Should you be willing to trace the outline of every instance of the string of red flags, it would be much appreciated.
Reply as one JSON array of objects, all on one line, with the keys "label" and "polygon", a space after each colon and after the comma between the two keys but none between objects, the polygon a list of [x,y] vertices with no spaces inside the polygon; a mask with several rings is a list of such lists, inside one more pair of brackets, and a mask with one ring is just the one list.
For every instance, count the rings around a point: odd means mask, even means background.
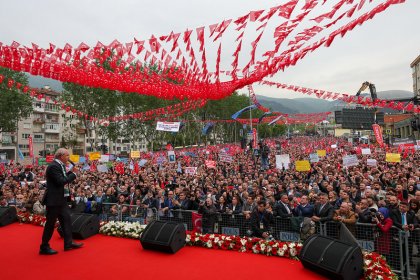
[{"label": "string of red flags", "polygon": [[416,105],[412,102],[402,102],[390,100],[378,99],[374,101],[369,97],[358,96],[347,94],[338,93],[324,90],[291,85],[264,80],[259,83],[265,85],[271,86],[296,92],[319,98],[326,99],[339,100],[346,103],[352,104],[357,104],[368,107],[390,108],[391,109],[401,111],[403,110],[409,112],[420,113],[420,106]]},{"label": "string of red flags", "polygon": [[[100,88],[151,95],[163,99],[174,99],[217,100],[230,95],[236,90],[256,82],[294,65],[310,53],[321,47],[330,47],[334,40],[345,35],[359,25],[363,24],[394,5],[404,3],[404,0],[328,0],[333,5],[323,5],[325,1],[313,0],[300,1],[290,0],[277,6],[268,9],[250,12],[237,18],[226,19],[221,22],[177,32],[173,31],[161,36],[153,34],[142,39],[135,39],[129,42],[121,42],[115,39],[109,44],[98,42],[94,45],[90,46],[83,42],[76,47],[67,42],[63,47],[51,42],[47,47],[42,47],[35,43],[26,46],[14,41],[10,44],[0,42],[0,66],[13,70],[95,88]],[[227,51],[224,46],[235,45],[233,53]],[[303,22],[309,22],[309,27],[301,28]],[[272,35],[267,30],[274,30]],[[223,72],[221,66],[227,67]]]}]

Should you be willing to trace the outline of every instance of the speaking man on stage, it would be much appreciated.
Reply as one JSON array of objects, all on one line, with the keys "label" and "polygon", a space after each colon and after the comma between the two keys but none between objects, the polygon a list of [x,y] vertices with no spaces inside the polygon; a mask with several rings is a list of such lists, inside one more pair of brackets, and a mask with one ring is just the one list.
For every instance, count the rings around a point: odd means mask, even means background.
[{"label": "speaking man on stage", "polygon": [[66,167],[69,161],[69,152],[64,148],[60,148],[56,151],[54,160],[46,169],[46,181],[47,188],[43,200],[43,204],[46,205],[46,222],[43,233],[39,254],[46,255],[50,255],[57,254],[57,251],[50,247],[49,242],[53,234],[54,228],[57,219],[57,217],[63,230],[64,242],[64,250],[66,251],[82,247],[83,243],[76,243],[72,241],[72,234],[70,212],[67,200],[69,197],[70,193],[67,185],[76,179],[77,167],[74,165],[71,171],[67,171]]}]

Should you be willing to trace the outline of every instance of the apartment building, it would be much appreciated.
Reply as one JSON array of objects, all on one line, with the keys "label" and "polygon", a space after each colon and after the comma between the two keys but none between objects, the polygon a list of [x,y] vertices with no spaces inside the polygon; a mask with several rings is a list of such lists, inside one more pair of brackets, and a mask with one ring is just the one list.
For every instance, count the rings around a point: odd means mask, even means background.
[{"label": "apartment building", "polygon": [[[52,90],[50,87],[46,86],[38,91],[45,96],[41,99],[33,99],[33,113],[27,118],[19,121],[16,132],[10,133],[1,133],[0,156],[0,160],[14,160],[26,164],[30,164],[37,158],[43,158],[47,154],[52,154],[62,144],[63,139],[72,144],[71,149],[73,153],[84,154],[85,150],[84,130],[79,124],[79,120],[71,114],[61,109],[60,105],[55,104],[53,100],[55,100],[59,97],[60,93]],[[30,157],[29,137],[32,137],[33,149],[33,158]]]}]

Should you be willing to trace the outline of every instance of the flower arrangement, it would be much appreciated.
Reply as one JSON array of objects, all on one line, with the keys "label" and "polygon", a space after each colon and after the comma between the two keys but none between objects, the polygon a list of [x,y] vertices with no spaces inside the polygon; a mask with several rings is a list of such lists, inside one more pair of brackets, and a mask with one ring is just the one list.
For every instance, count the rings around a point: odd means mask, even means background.
[{"label": "flower arrangement", "polygon": [[141,234],[144,230],[146,226],[147,225],[141,225],[140,223],[120,222],[110,221],[110,222],[102,224],[99,231],[102,234],[110,236],[123,237],[137,239],[139,238]]},{"label": "flower arrangement", "polygon": [[364,270],[365,272],[364,279],[369,280],[379,279],[388,280],[397,280],[398,278],[391,270],[384,257],[375,252],[363,252],[364,260]]},{"label": "flower arrangement", "polygon": [[227,250],[233,250],[241,252],[251,252],[257,254],[263,254],[269,256],[278,256],[296,259],[302,247],[302,243],[289,242],[285,242],[274,240],[269,241],[259,238],[255,238],[232,236],[217,234],[203,234],[192,232],[187,234],[186,241],[187,245],[192,246],[199,246],[207,248],[211,248]]},{"label": "flower arrangement", "polygon": [[33,214],[26,212],[19,212],[17,215],[18,221],[21,223],[26,223],[35,225],[40,226],[45,226],[46,221],[46,217],[44,216]]},{"label": "flower arrangement", "polygon": [[[274,240],[265,240],[258,238],[254,238],[224,235],[220,234],[203,234],[195,232],[187,232],[186,239],[186,244],[190,246],[198,246],[207,248],[227,250],[234,250],[240,252],[244,252],[274,256],[284,257],[296,259],[302,247],[302,243],[289,242],[285,242]],[[375,252],[369,252],[363,251],[364,261],[364,279],[369,280],[397,280],[398,278],[391,270],[384,257]],[[128,238],[138,239],[146,226],[138,223],[122,222],[110,221],[112,222],[100,222],[100,233],[105,235]],[[27,213],[18,213],[18,220],[22,223],[27,223],[40,226],[44,226],[46,221],[46,217]]]}]

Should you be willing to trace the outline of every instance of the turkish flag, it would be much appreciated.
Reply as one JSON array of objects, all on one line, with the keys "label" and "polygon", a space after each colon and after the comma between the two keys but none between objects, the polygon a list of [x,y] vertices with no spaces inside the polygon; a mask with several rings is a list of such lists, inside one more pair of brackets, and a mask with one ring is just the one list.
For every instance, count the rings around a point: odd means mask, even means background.
[{"label": "turkish flag", "polygon": [[194,212],[192,212],[192,219],[193,231],[199,233],[203,232],[202,231],[202,215]]},{"label": "turkish flag", "polygon": [[138,175],[140,171],[138,162],[136,161],[134,164],[134,166],[133,173],[137,175],[137,173]]}]

